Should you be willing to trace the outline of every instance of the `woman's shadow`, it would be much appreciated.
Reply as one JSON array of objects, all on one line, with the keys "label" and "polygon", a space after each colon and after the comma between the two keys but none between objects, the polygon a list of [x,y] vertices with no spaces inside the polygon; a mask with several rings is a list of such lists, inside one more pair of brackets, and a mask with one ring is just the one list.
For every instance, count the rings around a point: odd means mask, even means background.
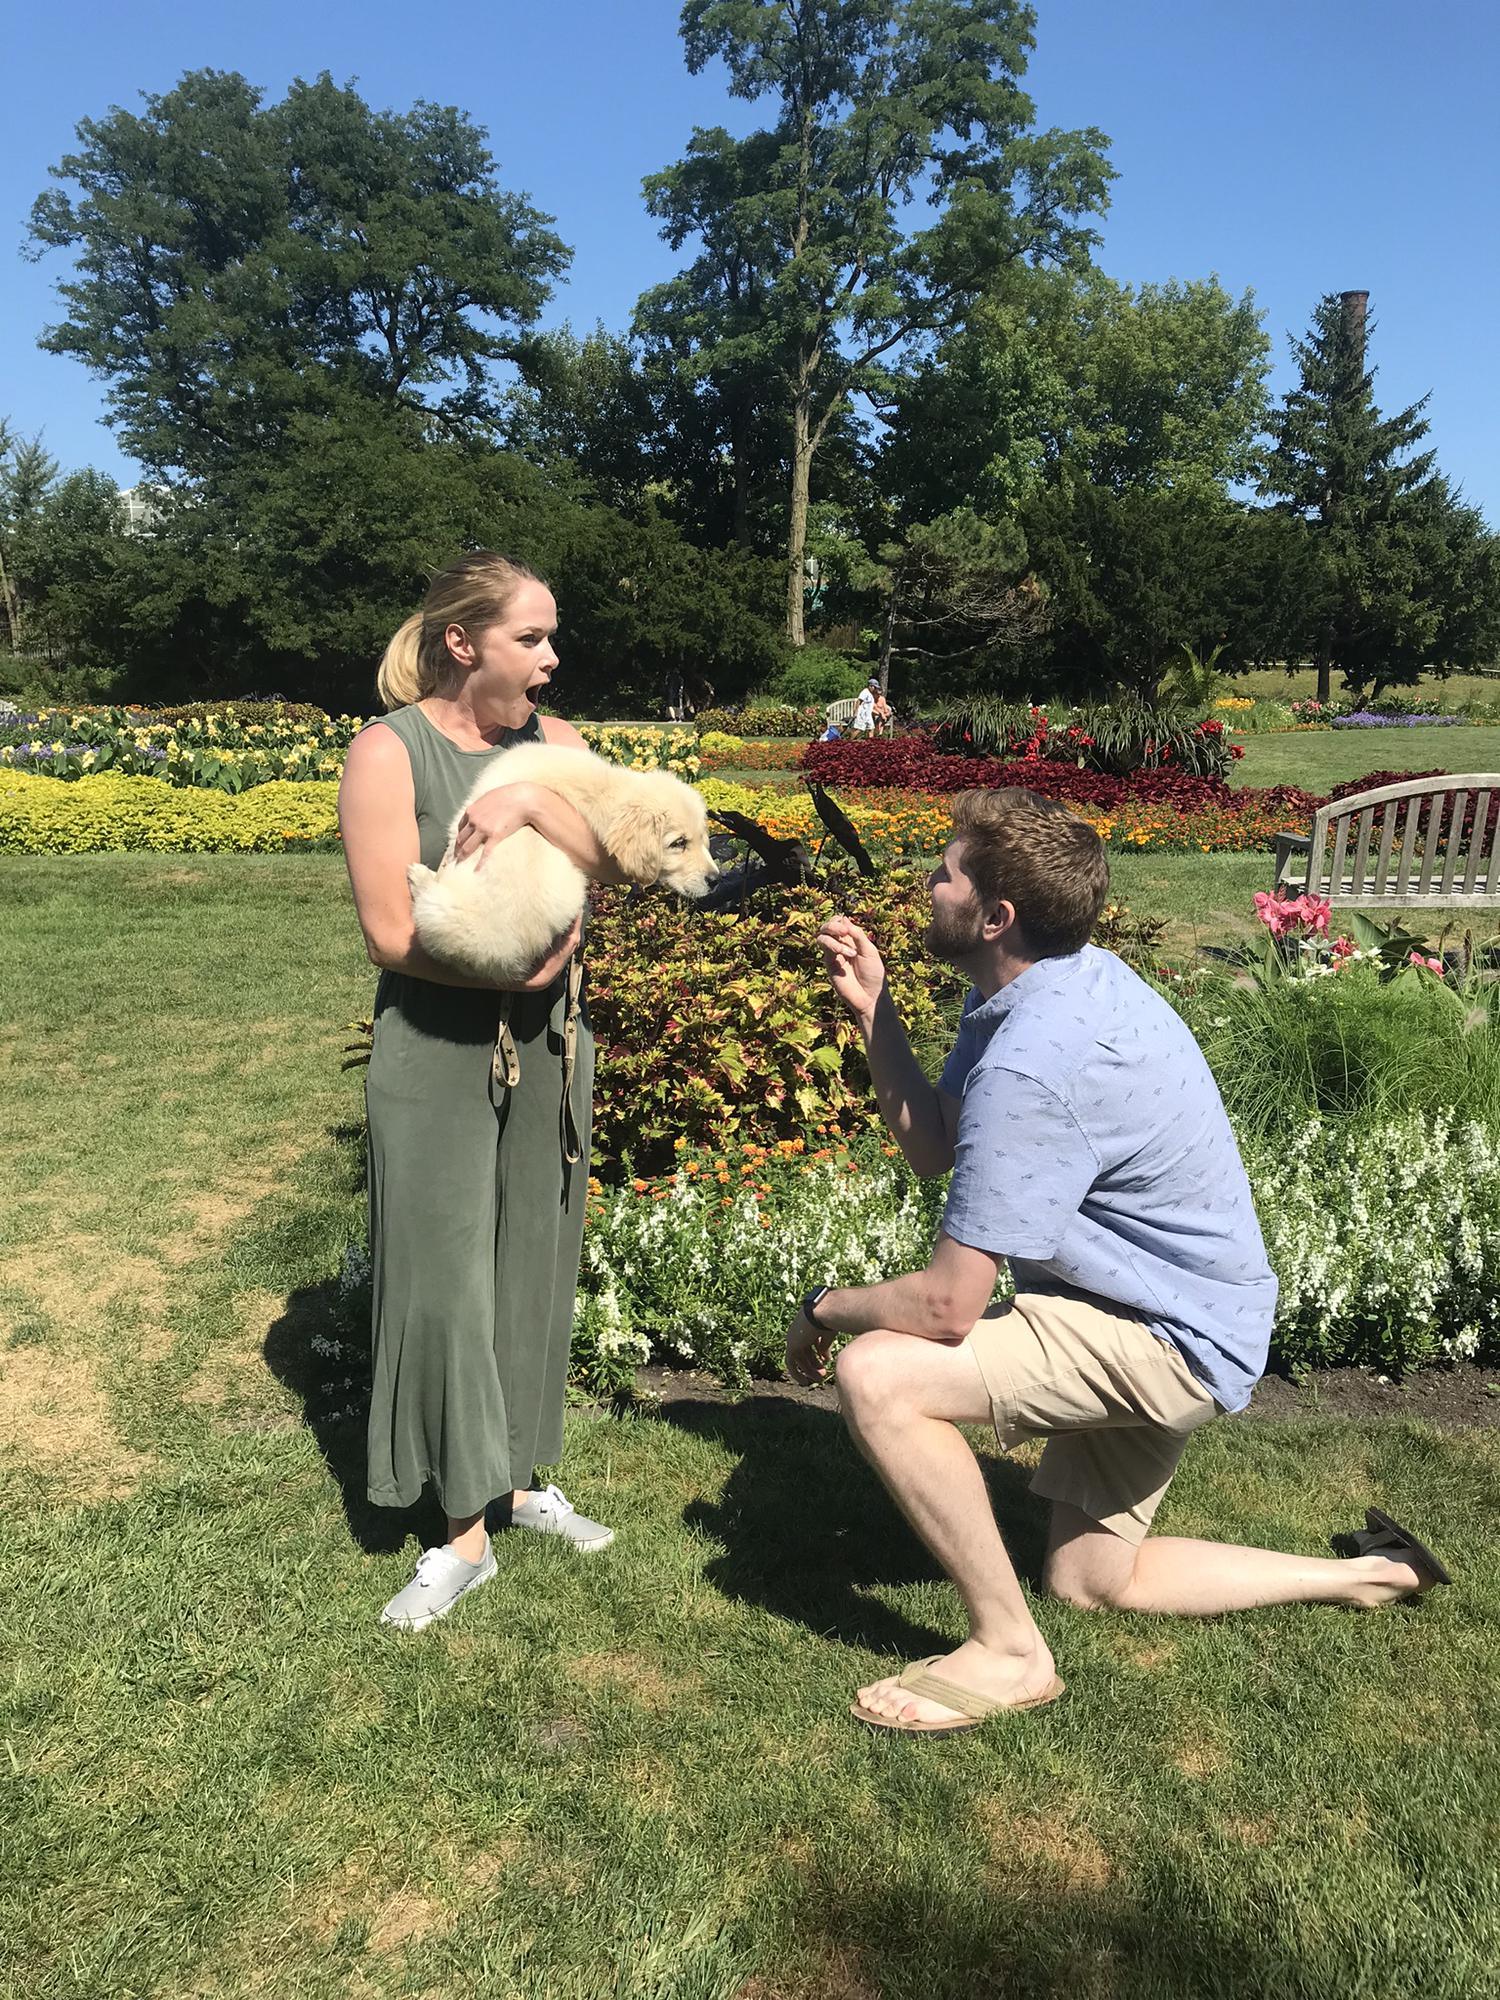
[{"label": "woman's shadow", "polygon": [[[831,1640],[908,1657],[952,1649],[955,1635],[920,1626],[876,1593],[885,1588],[937,1581],[943,1573],[905,1522],[878,1479],[855,1449],[833,1402],[762,1394],[731,1402],[689,1398],[665,1401],[658,1420],[722,1446],[736,1461],[718,1500],[693,1502],[684,1512],[685,1524],[717,1542],[722,1550],[705,1567],[706,1577],[729,1598],[758,1605]],[[1027,1492],[1027,1472],[1008,1459],[980,1458],[1003,1537],[1020,1574],[1035,1585],[1039,1578],[1045,1543],[1046,1507]]]},{"label": "woman's shadow", "polygon": [[[337,1280],[329,1279],[293,1290],[265,1338],[263,1354],[272,1374],[301,1400],[304,1420],[338,1489],[351,1537],[368,1554],[394,1553],[415,1536],[422,1547],[438,1545],[446,1538],[446,1522],[430,1493],[409,1509],[396,1509],[372,1505],[367,1496],[368,1334],[355,1330]],[[338,1351],[335,1359],[326,1354],[329,1345]]]}]

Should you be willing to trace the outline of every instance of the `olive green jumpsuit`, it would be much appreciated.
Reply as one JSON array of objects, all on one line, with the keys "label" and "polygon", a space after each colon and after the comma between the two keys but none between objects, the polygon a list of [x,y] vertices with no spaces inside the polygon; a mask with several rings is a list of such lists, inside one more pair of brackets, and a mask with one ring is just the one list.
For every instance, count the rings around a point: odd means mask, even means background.
[{"label": "olive green jumpsuit", "polygon": [[[375,1504],[401,1508],[415,1502],[429,1481],[448,1516],[472,1515],[560,1458],[565,1387],[587,1185],[594,1046],[574,975],[532,995],[458,988],[386,970],[377,989],[373,1051],[367,1079],[370,1250],[373,1269],[373,1388],[368,1437],[368,1492]],[[462,751],[412,705],[384,717],[411,757],[422,863],[437,868],[455,816],[487,762],[542,734],[536,715],[492,750]]]}]

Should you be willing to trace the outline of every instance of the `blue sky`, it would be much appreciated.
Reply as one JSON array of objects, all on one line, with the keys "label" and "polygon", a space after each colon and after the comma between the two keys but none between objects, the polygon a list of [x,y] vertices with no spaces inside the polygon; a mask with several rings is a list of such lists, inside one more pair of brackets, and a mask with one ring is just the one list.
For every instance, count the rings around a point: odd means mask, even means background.
[{"label": "blue sky", "polygon": [[[1370,290],[1378,398],[1389,411],[1432,391],[1429,416],[1440,465],[1500,527],[1500,425],[1493,331],[1500,322],[1500,163],[1495,107],[1500,76],[1500,13],[1489,0],[1435,0],[1422,11],[1387,0],[1269,0],[1236,8],[1197,0],[1038,0],[1037,50],[1027,79],[1041,125],[1101,127],[1119,175],[1098,261],[1116,278],[1136,282],[1217,274],[1235,294],[1252,287],[1276,346],[1276,386],[1289,382],[1288,332],[1302,332],[1322,291]],[[226,7],[141,3],[27,8],[10,22],[6,52],[7,127],[0,164],[0,411],[27,434],[39,430],[67,468],[92,462],[128,482],[132,473],[102,421],[103,389],[76,363],[36,348],[65,261],[52,252],[37,266],[20,259],[28,209],[83,118],[167,88],[188,67],[236,68],[277,97],[292,77],[328,70],[383,108],[426,98],[460,105],[489,130],[503,180],[551,212],[576,257],[547,319],[623,329],[639,292],[674,267],[640,201],[641,177],[677,157],[694,123],[746,129],[755,109],[729,100],[719,76],[689,77],[682,59],[676,0],[553,0],[553,5],[424,10],[390,0]]]}]

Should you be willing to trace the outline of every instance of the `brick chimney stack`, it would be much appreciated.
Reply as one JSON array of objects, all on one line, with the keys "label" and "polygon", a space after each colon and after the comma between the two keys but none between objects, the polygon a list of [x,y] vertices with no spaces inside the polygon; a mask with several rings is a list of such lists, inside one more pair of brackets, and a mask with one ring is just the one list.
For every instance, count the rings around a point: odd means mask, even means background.
[{"label": "brick chimney stack", "polygon": [[1361,369],[1364,365],[1366,322],[1369,294],[1367,290],[1343,291],[1339,296],[1346,326],[1353,340]]}]

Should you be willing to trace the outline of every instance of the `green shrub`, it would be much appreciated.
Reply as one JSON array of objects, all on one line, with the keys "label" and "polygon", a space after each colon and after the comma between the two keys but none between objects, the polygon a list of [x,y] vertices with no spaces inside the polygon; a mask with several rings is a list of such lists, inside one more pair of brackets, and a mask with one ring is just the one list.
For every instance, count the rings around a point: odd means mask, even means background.
[{"label": "green shrub", "polygon": [[805,1137],[825,1125],[846,1136],[867,1128],[876,1116],[858,1033],[826,987],[815,933],[837,907],[868,929],[886,959],[894,994],[918,1045],[940,1060],[967,987],[953,969],[930,962],[923,945],[929,907],[919,873],[901,869],[876,882],[832,873],[817,883],[752,901],[746,915],[705,913],[666,900],[633,901],[620,891],[597,891],[589,935],[589,1004],[600,1052],[595,1121],[595,1157],[601,1171],[628,1160],[637,1172],[657,1171],[671,1160],[676,1139],[712,1146]]},{"label": "green shrub", "polygon": [[820,733],[824,725],[823,705],[802,707],[767,702],[744,708],[716,708],[702,710],[694,719],[699,732],[719,731],[747,737],[799,739],[805,741]]},{"label": "green shrub", "polygon": [[831,649],[810,644],[794,655],[772,680],[767,691],[778,703],[798,707],[822,707],[834,701],[856,697],[869,675],[869,667]]}]

